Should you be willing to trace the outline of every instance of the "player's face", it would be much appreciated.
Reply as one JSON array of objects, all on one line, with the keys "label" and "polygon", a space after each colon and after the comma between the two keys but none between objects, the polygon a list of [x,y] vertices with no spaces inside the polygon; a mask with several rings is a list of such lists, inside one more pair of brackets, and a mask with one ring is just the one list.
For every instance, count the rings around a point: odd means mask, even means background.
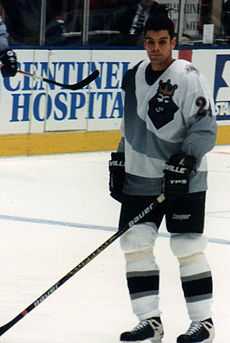
[{"label": "player's face", "polygon": [[151,63],[153,71],[154,70],[162,70],[166,68],[171,63],[172,59],[172,51],[175,47],[176,43],[176,39],[175,38],[171,38],[167,30],[162,30],[160,31],[147,31],[144,38],[144,47],[147,53]]}]

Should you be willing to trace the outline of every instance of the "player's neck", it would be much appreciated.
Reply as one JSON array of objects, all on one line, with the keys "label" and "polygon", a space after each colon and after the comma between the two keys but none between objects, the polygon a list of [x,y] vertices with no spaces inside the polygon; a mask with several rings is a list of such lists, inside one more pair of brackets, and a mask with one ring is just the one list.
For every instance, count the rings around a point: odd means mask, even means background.
[{"label": "player's neck", "polygon": [[174,61],[174,59],[172,58],[168,59],[170,60],[163,62],[165,63],[155,63],[153,62],[149,63],[151,64],[151,69],[154,71],[159,72],[167,69]]}]

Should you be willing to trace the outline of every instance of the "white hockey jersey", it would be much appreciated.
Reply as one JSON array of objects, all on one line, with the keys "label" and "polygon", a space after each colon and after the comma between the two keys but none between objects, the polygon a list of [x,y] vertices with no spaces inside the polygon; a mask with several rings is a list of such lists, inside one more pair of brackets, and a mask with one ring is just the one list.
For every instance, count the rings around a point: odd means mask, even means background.
[{"label": "white hockey jersey", "polygon": [[216,125],[214,104],[206,83],[203,77],[190,62],[183,60],[175,60],[158,78],[154,83],[149,84],[147,76],[149,61],[143,61],[127,72],[123,80],[123,89],[125,93],[124,104],[124,121],[122,125],[122,132],[124,141],[126,180],[124,187],[124,193],[135,195],[156,195],[161,193],[161,186],[165,163],[174,154],[181,152],[192,155],[197,158],[197,173],[191,177],[190,192],[203,191],[207,189],[207,166],[205,154],[214,147],[216,136]]}]

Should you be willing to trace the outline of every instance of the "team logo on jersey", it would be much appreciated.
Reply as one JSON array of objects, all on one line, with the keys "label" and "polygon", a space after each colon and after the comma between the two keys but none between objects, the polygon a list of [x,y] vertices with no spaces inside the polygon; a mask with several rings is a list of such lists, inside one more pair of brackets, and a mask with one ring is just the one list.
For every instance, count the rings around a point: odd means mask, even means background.
[{"label": "team logo on jersey", "polygon": [[178,107],[174,101],[173,98],[175,91],[178,87],[177,85],[173,85],[171,84],[171,80],[166,80],[168,81],[164,82],[161,79],[159,82],[159,86],[157,92],[153,98],[149,101],[149,107],[148,114],[154,126],[158,129],[162,128],[164,126],[174,119],[175,112],[178,110]]},{"label": "team logo on jersey", "polygon": [[214,98],[216,106],[217,118],[217,119],[224,120],[229,120],[230,118],[230,56],[229,54],[227,55],[217,55],[216,58],[215,82],[214,85]]}]

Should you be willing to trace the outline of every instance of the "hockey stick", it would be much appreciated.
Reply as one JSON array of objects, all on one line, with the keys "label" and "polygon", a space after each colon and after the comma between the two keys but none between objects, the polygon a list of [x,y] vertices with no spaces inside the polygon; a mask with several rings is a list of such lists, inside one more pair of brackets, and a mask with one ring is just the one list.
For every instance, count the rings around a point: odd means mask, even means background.
[{"label": "hockey stick", "polygon": [[63,87],[63,88],[72,90],[76,90],[81,89],[88,85],[93,81],[99,76],[99,71],[97,70],[94,71],[90,74],[84,79],[77,83],[73,84],[67,84],[61,83],[51,79],[48,79],[44,77],[34,74],[18,69],[17,72],[33,78],[35,80],[39,80],[44,81],[48,83]]},{"label": "hockey stick", "polygon": [[108,239],[95,250],[87,257],[52,286],[44,293],[15,317],[7,323],[0,327],[0,336],[2,335],[12,327],[19,321],[24,317],[31,311],[40,304],[60,287],[68,280],[73,276],[81,269],[84,267],[98,255],[109,246],[118,238],[123,234],[130,228],[135,224],[136,224],[148,214],[152,210],[165,200],[164,194],[160,194],[156,199],[156,201],[152,202],[134,218],[128,222],[128,224],[122,229],[118,231]]}]

